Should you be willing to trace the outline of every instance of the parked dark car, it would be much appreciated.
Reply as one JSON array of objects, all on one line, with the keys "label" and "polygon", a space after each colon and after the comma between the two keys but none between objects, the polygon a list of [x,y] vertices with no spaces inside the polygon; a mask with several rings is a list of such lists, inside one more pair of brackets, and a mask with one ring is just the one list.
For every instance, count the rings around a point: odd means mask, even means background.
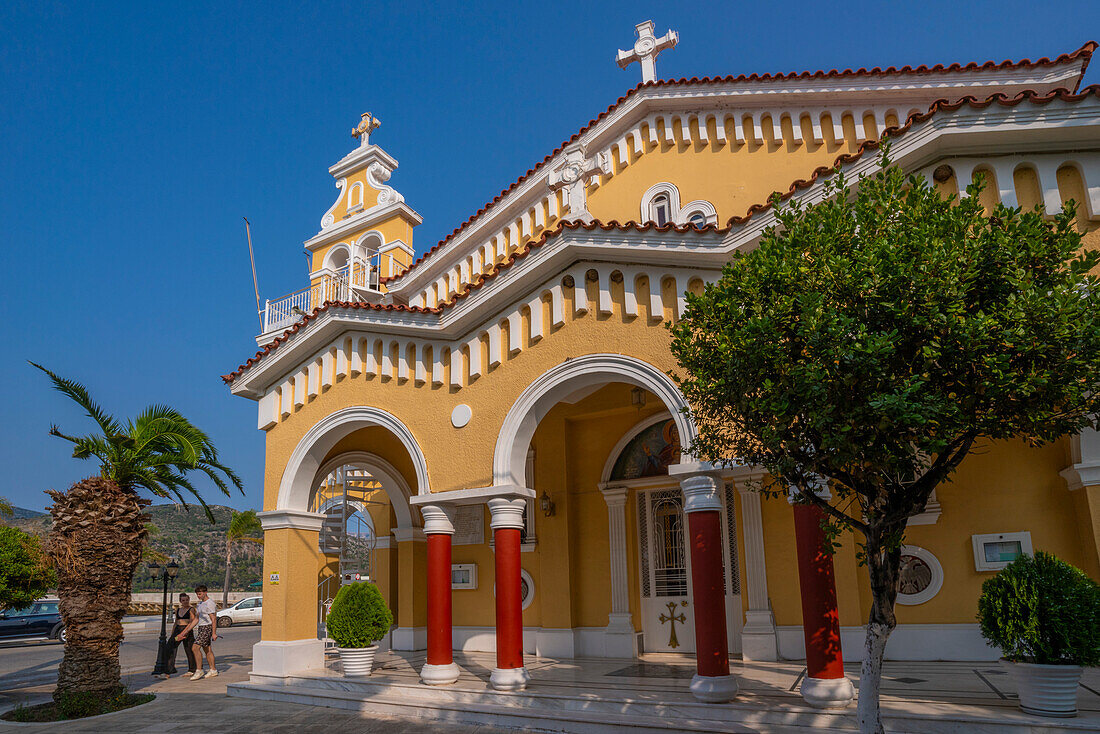
[{"label": "parked dark car", "polygon": [[59,603],[58,599],[41,599],[22,609],[11,609],[0,611],[0,640],[45,638],[59,640],[65,643],[66,635],[58,607]]}]

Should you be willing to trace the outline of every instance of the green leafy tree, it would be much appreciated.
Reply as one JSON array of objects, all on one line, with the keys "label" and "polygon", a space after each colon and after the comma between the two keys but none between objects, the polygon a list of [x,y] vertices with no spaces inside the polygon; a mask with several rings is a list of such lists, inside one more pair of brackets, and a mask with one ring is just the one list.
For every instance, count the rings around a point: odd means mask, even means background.
[{"label": "green leafy tree", "polygon": [[94,420],[101,432],[78,437],[66,435],[53,425],[49,433],[73,443],[73,458],[97,460],[100,474],[75,483],[67,492],[47,491],[55,503],[49,508],[53,519],[45,549],[59,575],[60,610],[68,636],[54,697],[56,702],[70,694],[100,692],[107,696],[121,685],[118,651],[122,636],[121,620],[128,606],[133,577],[148,535],[145,492],[160,498],[174,498],[186,507],[185,491],[202,505],[212,522],[213,516],[188,476],[196,472],[209,478],[228,497],[229,483],[244,491],[235,472],[220,463],[216,449],[208,437],[173,408],[155,404],[124,423],[108,414],[92,400],[84,385],[60,377],[37,364],[30,363],[47,374],[55,388],[70,398]]},{"label": "green leafy tree", "polygon": [[41,549],[38,538],[13,527],[0,526],[0,609],[17,609],[25,607],[44,595],[55,582],[55,577]]},{"label": "green leafy tree", "polygon": [[[882,732],[878,700],[882,658],[895,618],[901,546],[908,519],[923,511],[930,495],[981,441],[1020,438],[1036,446],[1094,425],[1100,406],[1100,290],[1089,271],[1100,262],[1100,253],[1082,251],[1072,204],[1052,218],[999,205],[988,217],[979,201],[981,183],[968,187],[968,198],[946,199],[922,179],[906,176],[883,157],[880,170],[853,187],[836,174],[819,205],[777,205],[777,226],[768,229],[756,250],[733,257],[720,279],[697,296],[688,294],[685,317],[672,328],[672,351],[683,370],[679,380],[701,434],[690,450],[701,459],[722,464],[733,458],[764,468],[770,476],[758,489],[771,496],[796,491],[796,501],[818,505],[826,514],[832,536],[848,528],[862,535],[860,559],[868,568],[872,593],[858,703],[861,731]],[[812,491],[823,476],[832,482],[833,500],[825,501]]]},{"label": "green leafy tree", "polygon": [[326,619],[326,628],[329,636],[342,648],[360,648],[369,647],[384,637],[393,623],[393,617],[376,585],[369,582],[357,582],[340,586]]},{"label": "green leafy tree", "polygon": [[243,512],[232,511],[232,515],[226,535],[226,560],[223,593],[223,607],[228,605],[228,599],[231,576],[231,557],[234,544],[244,542],[262,544],[264,539],[255,536],[263,531],[255,510],[248,510]]},{"label": "green leafy tree", "polygon": [[0,518],[7,517],[12,517],[14,513],[14,507],[9,501],[2,497],[0,497]]}]

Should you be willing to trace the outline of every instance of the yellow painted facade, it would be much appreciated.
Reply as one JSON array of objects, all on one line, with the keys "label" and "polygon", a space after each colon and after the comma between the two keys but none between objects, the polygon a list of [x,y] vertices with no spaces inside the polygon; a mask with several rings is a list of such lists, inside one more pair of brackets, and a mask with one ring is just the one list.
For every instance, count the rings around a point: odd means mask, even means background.
[{"label": "yellow painted facade", "polygon": [[[892,155],[904,166],[929,177],[947,197],[982,170],[992,182],[981,196],[988,207],[1002,200],[1028,207],[1076,199],[1087,246],[1095,246],[1100,215],[1100,162],[1083,158],[1055,127],[1016,145],[1011,155],[978,123],[963,143],[940,144],[956,107],[921,116],[938,100],[992,94],[980,72],[944,72],[914,78],[865,76],[811,88],[787,79],[782,104],[745,83],[679,83],[641,89],[579,137],[590,148],[564,147],[504,199],[418,264],[402,249],[392,249],[394,278],[378,286],[371,310],[323,309],[293,332],[265,334],[268,351],[229,378],[234,392],[257,400],[266,442],[264,510],[273,518],[309,511],[320,468],[358,451],[386,463],[396,474],[370,515],[381,544],[371,558],[371,574],[395,613],[394,645],[421,646],[426,616],[426,550],[418,504],[479,505],[482,543],[455,543],[452,562],[477,566],[478,588],[452,591],[456,645],[478,650],[494,627],[494,553],[489,508],[467,497],[511,496],[519,487],[532,497],[521,565],[533,586],[522,617],[530,651],[567,650],[576,656],[608,654],[615,590],[623,588],[635,653],[664,639],[647,602],[655,549],[648,504],[664,489],[676,493],[678,478],[608,479],[607,472],[639,427],[663,414],[678,416],[665,321],[677,319],[683,291],[701,289],[737,249],[750,249],[770,213],[763,207],[774,190],[812,197],[819,186],[814,170],[841,162],[854,175],[875,155],[860,152],[887,127],[897,127]],[[910,526],[905,542],[931,553],[942,568],[938,592],[920,603],[898,605],[899,624],[912,626],[916,649],[924,638],[958,640],[967,655],[981,653],[974,617],[981,584],[992,572],[977,570],[973,535],[1028,532],[1031,542],[1100,577],[1100,478],[1089,485],[1089,459],[1076,456],[1068,438],[1040,449],[1006,441],[981,447],[937,493],[938,513]],[[788,502],[743,493],[750,471],[721,477],[730,581],[731,651],[752,655],[800,656],[782,630],[802,624],[792,509]],[[336,559],[319,553],[317,531],[280,528],[266,531],[265,579],[278,572],[280,583],[265,585],[264,641],[299,641],[317,633],[319,578],[340,572]],[[316,274],[335,247],[353,248],[366,232],[410,246],[419,215],[399,207],[381,220],[354,227],[385,207],[363,168],[349,173],[328,225],[309,244]],[[857,538],[845,536],[834,557],[840,619],[844,628],[862,625],[871,602],[866,574],[857,561]],[[1085,129],[1097,121],[1095,99],[1088,96],[1056,101]],[[699,200],[712,208],[706,231],[684,230]],[[1005,85],[1043,89],[1026,64]],[[679,210],[645,199],[656,189],[674,192]],[[596,380],[569,367],[586,362],[605,365]],[[987,128],[1005,123],[1006,108],[989,105]],[[646,228],[664,217],[678,229]],[[625,505],[609,499],[617,488],[626,490]],[[625,557],[625,578],[615,568],[617,553]],[[542,512],[540,499],[553,502],[553,513]],[[928,656],[947,655],[930,642]],[[529,448],[525,470],[515,462]]]}]

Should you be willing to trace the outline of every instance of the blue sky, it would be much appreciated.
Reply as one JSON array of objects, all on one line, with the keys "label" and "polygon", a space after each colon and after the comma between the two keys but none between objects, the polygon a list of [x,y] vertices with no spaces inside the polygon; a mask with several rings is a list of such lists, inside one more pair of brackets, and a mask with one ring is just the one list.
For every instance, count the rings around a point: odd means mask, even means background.
[{"label": "blue sky", "polygon": [[[680,45],[658,59],[659,77],[1034,58],[1072,51],[1100,32],[1100,4],[1094,2],[969,2],[603,3],[558,1],[554,3],[186,3],[3,3],[0,12],[0,210],[3,266],[0,378],[4,391],[0,416],[0,494],[20,506],[42,510],[48,488],[62,489],[96,468],[72,459],[65,443],[46,434],[53,420],[72,433],[93,428],[25,362],[30,358],[87,384],[102,405],[124,417],[155,401],[173,404],[209,433],[248,488],[228,504],[258,508],[262,492],[263,446],[252,401],[231,397],[219,378],[253,353],[257,323],[242,215],[252,222],[262,297],[276,298],[306,284],[302,241],[314,234],[336,191],[326,169],[354,146],[348,131],[368,109],[385,123],[372,138],[401,162],[391,182],[424,217],[413,243],[421,253],[640,80],[637,65],[623,72],[612,62],[616,49],[631,47],[634,23],[647,19],[680,32]],[[207,500],[223,501],[207,483]]]}]

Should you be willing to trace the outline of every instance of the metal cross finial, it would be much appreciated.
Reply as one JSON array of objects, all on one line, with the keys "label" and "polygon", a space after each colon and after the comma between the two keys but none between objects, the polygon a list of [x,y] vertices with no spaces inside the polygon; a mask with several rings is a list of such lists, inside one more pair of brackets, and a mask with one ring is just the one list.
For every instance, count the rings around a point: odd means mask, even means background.
[{"label": "metal cross finial", "polygon": [[366,147],[369,143],[369,134],[382,125],[378,118],[372,116],[370,112],[362,113],[360,123],[351,131],[352,137],[360,139],[360,147]]},{"label": "metal cross finial", "polygon": [[660,38],[656,38],[654,34],[654,22],[649,20],[636,25],[637,40],[631,50],[619,50],[616,57],[617,64],[623,69],[636,61],[641,64],[643,82],[651,82],[656,81],[655,61],[658,54],[664,49],[674,47],[678,41],[678,33],[670,30]]}]

